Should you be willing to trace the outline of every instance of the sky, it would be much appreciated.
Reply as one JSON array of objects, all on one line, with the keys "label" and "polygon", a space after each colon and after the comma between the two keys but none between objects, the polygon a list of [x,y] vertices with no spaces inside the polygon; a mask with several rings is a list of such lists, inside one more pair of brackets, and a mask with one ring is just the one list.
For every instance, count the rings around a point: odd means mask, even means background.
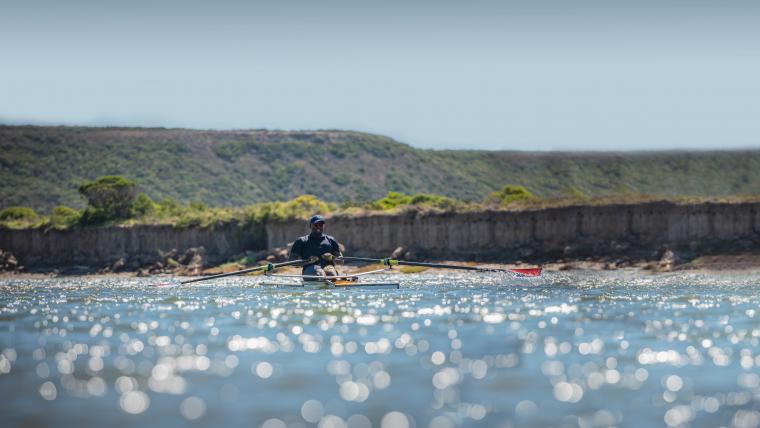
[{"label": "sky", "polygon": [[346,129],[382,134],[419,148],[513,150],[618,150],[760,148],[760,1],[655,0],[498,0],[278,0],[274,1],[122,0],[0,0],[0,123],[17,124],[152,126],[209,129],[276,129],[291,130]]}]

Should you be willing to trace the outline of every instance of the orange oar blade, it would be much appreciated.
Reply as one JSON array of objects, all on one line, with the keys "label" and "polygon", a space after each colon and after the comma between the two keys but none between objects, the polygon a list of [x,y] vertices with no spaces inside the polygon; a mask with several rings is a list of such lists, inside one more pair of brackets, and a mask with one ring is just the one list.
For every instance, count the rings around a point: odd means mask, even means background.
[{"label": "orange oar blade", "polygon": [[510,271],[515,273],[521,276],[531,277],[535,277],[540,276],[542,272],[542,268],[538,267],[536,268],[513,269],[510,269]]}]

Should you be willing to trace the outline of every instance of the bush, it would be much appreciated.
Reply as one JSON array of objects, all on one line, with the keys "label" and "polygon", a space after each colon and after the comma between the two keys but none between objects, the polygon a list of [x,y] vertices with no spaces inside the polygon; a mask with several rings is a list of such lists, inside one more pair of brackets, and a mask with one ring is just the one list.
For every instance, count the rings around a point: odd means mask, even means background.
[{"label": "bush", "polygon": [[444,209],[451,209],[462,208],[468,205],[464,202],[453,198],[439,195],[423,194],[417,194],[411,197],[411,204],[418,206],[426,206]]},{"label": "bush", "polygon": [[171,198],[167,198],[159,202],[157,206],[157,213],[159,217],[169,217],[182,215],[186,209],[181,203]]},{"label": "bush", "polygon": [[139,217],[149,215],[153,213],[158,210],[158,205],[148,196],[144,193],[140,193],[136,198],[132,206],[132,212],[133,216]]},{"label": "bush", "polygon": [[80,222],[83,214],[76,210],[66,206],[56,206],[53,211],[50,218],[50,223],[54,229],[65,229],[73,226]]},{"label": "bush", "polygon": [[189,204],[189,208],[192,210],[197,211],[206,211],[210,208],[207,205],[202,202],[196,201],[194,201]]},{"label": "bush", "polygon": [[115,219],[103,210],[95,208],[90,207],[85,209],[82,213],[79,221],[81,225],[86,226],[95,226],[104,224],[110,221]]},{"label": "bush", "polygon": [[402,206],[411,204],[412,197],[403,193],[397,192],[388,192],[387,196],[369,203],[369,209],[382,210],[390,210]]},{"label": "bush", "polygon": [[27,220],[35,220],[38,216],[36,212],[31,208],[27,207],[15,206],[3,209],[0,213],[0,221]]},{"label": "bush", "polygon": [[136,185],[132,181],[120,176],[105,176],[99,178],[94,181],[84,183],[79,189],[80,194],[87,199],[89,215],[91,219],[97,218],[105,221],[129,218],[132,214],[132,209],[136,196]]},{"label": "bush", "polygon": [[428,194],[422,194],[408,195],[398,192],[389,192],[386,197],[370,202],[368,206],[370,209],[381,210],[391,210],[403,206],[407,206],[411,205],[423,207],[432,207],[444,209],[451,209],[464,207],[466,203],[453,198],[438,195]]},{"label": "bush", "polygon": [[323,214],[327,214],[335,210],[336,206],[318,199],[313,195],[303,195],[285,202],[276,202],[257,204],[251,206],[247,208],[248,216],[251,221],[256,222],[267,220],[280,220],[300,218],[305,219],[317,213]]},{"label": "bush", "polygon": [[511,185],[506,185],[502,190],[490,193],[486,201],[487,204],[493,204],[503,206],[508,205],[517,201],[532,200],[537,198],[523,186]]},{"label": "bush", "polygon": [[567,195],[572,198],[581,199],[586,199],[589,197],[585,193],[575,187],[570,187],[567,191]]}]

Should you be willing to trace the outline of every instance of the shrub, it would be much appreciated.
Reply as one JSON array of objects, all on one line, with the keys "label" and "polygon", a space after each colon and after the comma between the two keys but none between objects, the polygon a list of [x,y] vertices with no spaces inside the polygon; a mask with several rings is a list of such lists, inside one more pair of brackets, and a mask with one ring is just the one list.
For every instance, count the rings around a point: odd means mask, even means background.
[{"label": "shrub", "polygon": [[299,218],[307,218],[315,213],[327,214],[335,210],[336,206],[318,199],[313,195],[303,195],[285,202],[274,202],[258,204],[253,205],[247,208],[249,219],[255,222],[266,220],[281,220]]},{"label": "shrub", "polygon": [[50,218],[50,223],[54,229],[65,229],[75,225],[81,221],[82,213],[76,210],[66,206],[56,206],[53,211]]},{"label": "shrub", "polygon": [[159,202],[157,206],[157,213],[160,217],[164,217],[177,216],[181,215],[185,210],[184,206],[179,202],[171,198],[167,198]]},{"label": "shrub", "polygon": [[490,193],[486,201],[487,204],[492,204],[505,206],[517,201],[530,200],[536,199],[535,195],[534,195],[523,186],[511,185],[506,185],[502,190]]},{"label": "shrub", "polygon": [[132,181],[120,176],[106,176],[98,178],[94,181],[84,183],[79,189],[80,194],[87,200],[90,219],[98,218],[104,221],[126,218],[131,217],[133,204],[136,196],[136,185]]},{"label": "shrub", "polygon": [[444,209],[451,209],[464,207],[467,204],[462,201],[444,196],[429,194],[422,194],[408,195],[398,192],[388,192],[387,196],[369,203],[368,208],[378,210],[391,210],[403,206],[407,206],[411,205],[425,207],[432,207]]},{"label": "shrub", "polygon": [[418,206],[426,206],[444,209],[452,209],[461,208],[467,205],[465,202],[452,198],[440,195],[424,194],[417,194],[411,197],[411,204]]},{"label": "shrub", "polygon": [[35,220],[38,216],[36,212],[32,208],[19,206],[4,208],[0,213],[0,221],[25,220]]},{"label": "shrub", "polygon": [[412,197],[403,193],[397,192],[388,192],[388,194],[383,198],[370,202],[369,207],[370,209],[381,210],[390,210],[402,206],[411,204]]},{"label": "shrub", "polygon": [[199,211],[206,211],[210,208],[207,205],[202,202],[196,201],[194,201],[189,204],[189,208],[192,210]]},{"label": "shrub", "polygon": [[274,213],[282,218],[305,218],[317,213],[326,214],[332,211],[334,207],[332,205],[320,200],[313,195],[302,195],[286,202],[278,204]]},{"label": "shrub", "polygon": [[149,215],[153,213],[158,210],[158,205],[148,196],[144,193],[140,193],[136,198],[132,206],[132,212],[133,216],[139,217]]},{"label": "shrub", "polygon": [[570,187],[567,191],[567,195],[573,198],[580,199],[586,199],[589,197],[583,192],[575,187]]},{"label": "shrub", "polygon": [[110,221],[114,218],[108,214],[103,210],[95,208],[89,207],[83,211],[79,221],[81,225],[86,226],[92,226],[101,225]]}]

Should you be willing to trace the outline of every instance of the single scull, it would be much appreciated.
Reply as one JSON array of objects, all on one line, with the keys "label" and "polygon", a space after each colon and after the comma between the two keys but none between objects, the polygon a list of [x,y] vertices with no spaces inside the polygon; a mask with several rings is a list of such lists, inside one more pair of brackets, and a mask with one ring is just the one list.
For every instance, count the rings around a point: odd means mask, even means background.
[{"label": "single scull", "polygon": [[316,263],[318,258],[312,257],[306,260],[297,260],[274,264],[270,263],[252,268],[226,273],[182,281],[172,281],[155,284],[160,287],[174,286],[259,271],[263,271],[265,276],[272,278],[285,278],[294,279],[298,281],[278,282],[264,282],[259,285],[270,287],[312,289],[326,289],[330,288],[339,289],[399,289],[399,282],[363,282],[361,277],[391,271],[396,266],[412,266],[445,269],[465,270],[470,271],[508,273],[517,277],[537,277],[541,275],[542,267],[503,269],[419,262],[403,261],[389,258],[379,259],[356,257],[341,257],[336,259],[345,262],[376,263],[382,264],[384,268],[353,274],[328,277],[311,275],[279,274],[273,272],[278,268],[283,267]]},{"label": "single scull", "polygon": [[276,278],[291,278],[300,280],[295,282],[265,282],[260,285],[264,286],[285,288],[292,287],[307,289],[326,289],[330,288],[347,289],[398,289],[400,284],[397,282],[363,282],[360,277],[390,271],[389,266],[384,268],[350,275],[342,275],[331,277],[308,275],[294,275],[276,274],[269,272],[265,272],[265,276]]}]

